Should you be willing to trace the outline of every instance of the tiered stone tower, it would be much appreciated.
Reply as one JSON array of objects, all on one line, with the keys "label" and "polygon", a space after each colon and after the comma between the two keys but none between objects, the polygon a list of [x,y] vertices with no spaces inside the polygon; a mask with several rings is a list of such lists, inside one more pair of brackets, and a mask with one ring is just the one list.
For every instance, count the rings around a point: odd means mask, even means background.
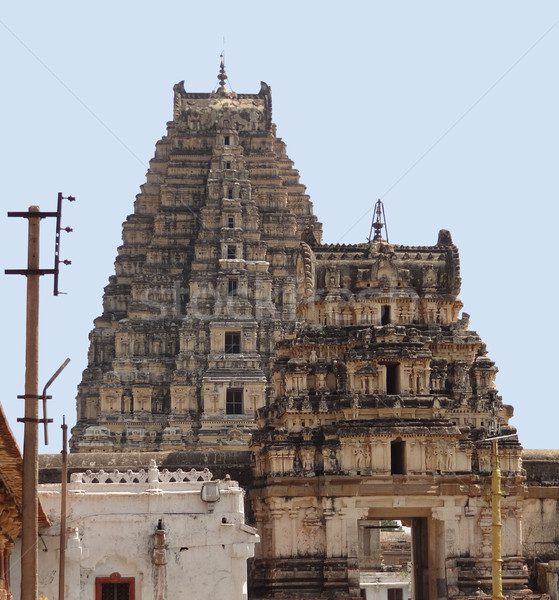
[{"label": "tiered stone tower", "polygon": [[88,366],[80,383],[77,401],[78,421],[72,432],[71,451],[163,450],[207,447],[246,448],[255,424],[255,411],[265,405],[275,344],[296,331],[296,261],[301,239],[320,241],[321,227],[312,211],[312,206],[272,121],[271,89],[263,82],[259,94],[237,94],[227,90],[225,69],[222,62],[217,92],[202,94],[186,93],[182,82],[174,87],[174,113],[166,136],[159,141],[144,184],[136,200],[134,212],[123,225],[123,240],[103,302],[104,311],[92,330]]},{"label": "tiered stone tower", "polygon": [[521,523],[527,489],[521,463],[521,448],[509,423],[513,408],[503,405],[495,386],[496,368],[479,336],[471,330],[458,296],[461,285],[458,252],[448,231],[440,231],[436,245],[416,247],[388,243],[379,211],[371,240],[355,245],[322,245],[320,223],[271,120],[271,89],[263,83],[259,94],[237,94],[226,89],[223,63],[216,93],[187,94],[182,82],[174,87],[174,113],[166,136],[159,141],[133,212],[125,222],[114,274],[105,290],[103,315],[94,321],[88,365],[78,390],[78,421],[71,442],[73,452],[120,452],[119,457],[101,455],[112,466],[127,462],[123,452],[159,451],[159,457],[185,461],[181,468],[198,467],[211,455],[228,456],[228,467],[243,464],[246,476],[252,451],[255,476],[244,478],[261,539],[251,571],[251,598],[355,599],[361,597],[363,575],[379,558],[365,555],[376,528],[383,519],[402,521],[412,527],[413,596],[416,600],[471,599],[491,590],[490,442],[484,441],[489,432],[507,436],[500,445],[503,480],[503,573],[506,592],[527,599],[528,572],[524,561]]},{"label": "tiered stone tower", "polygon": [[[376,236],[367,243],[352,245],[301,245],[298,266],[298,313],[304,323],[294,338],[279,342],[273,372],[274,402],[259,411],[259,427],[252,444],[256,466],[251,498],[261,537],[253,570],[254,598],[272,598],[281,593],[294,598],[302,590],[312,598],[359,598],[363,572],[370,570],[365,541],[383,520],[401,520],[413,529],[413,589],[416,600],[474,597],[481,590],[491,590],[491,511],[489,500],[491,461],[491,443],[484,441],[491,427],[505,437],[516,432],[508,423],[513,408],[503,405],[495,387],[496,368],[479,336],[468,328],[468,314],[459,315],[462,304],[458,298],[461,283],[458,254],[448,231],[440,231],[436,245],[417,247],[390,244],[380,236],[383,223],[375,221]],[[501,466],[508,494],[502,509],[505,537],[503,575],[507,592],[520,591],[527,582],[519,531],[523,494],[520,445],[514,436],[501,441]]]}]

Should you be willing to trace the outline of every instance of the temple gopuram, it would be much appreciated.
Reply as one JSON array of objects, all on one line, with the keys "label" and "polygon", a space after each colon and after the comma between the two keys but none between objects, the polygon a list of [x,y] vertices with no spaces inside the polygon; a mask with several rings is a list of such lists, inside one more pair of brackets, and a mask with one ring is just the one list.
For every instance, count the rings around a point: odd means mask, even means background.
[{"label": "temple gopuram", "polygon": [[[377,202],[369,237],[355,244],[324,244],[319,220],[272,120],[271,88],[263,82],[255,95],[230,91],[222,62],[215,92],[187,93],[183,81],[174,87],[173,117],[150,162],[146,180],[123,227],[123,240],[103,300],[103,314],[94,321],[87,367],[77,390],[77,423],[72,430],[70,466],[77,470],[85,465],[131,467],[154,455],[159,465],[186,468],[210,467],[220,478],[231,472],[248,491],[248,521],[256,525],[261,539],[249,568],[249,599],[258,600],[277,598],[319,600],[374,598],[428,600],[471,599],[491,593],[492,543],[491,476],[494,463],[490,438],[498,436],[502,493],[501,516],[503,589],[507,598],[556,598],[542,593],[557,583],[559,527],[556,516],[559,493],[558,456],[524,452],[510,422],[514,409],[503,403],[494,382],[498,370],[462,308],[459,254],[450,233],[442,228],[432,245],[408,246],[388,241],[383,204]],[[396,569],[383,554],[379,532],[392,527],[409,534],[409,550]]]}]

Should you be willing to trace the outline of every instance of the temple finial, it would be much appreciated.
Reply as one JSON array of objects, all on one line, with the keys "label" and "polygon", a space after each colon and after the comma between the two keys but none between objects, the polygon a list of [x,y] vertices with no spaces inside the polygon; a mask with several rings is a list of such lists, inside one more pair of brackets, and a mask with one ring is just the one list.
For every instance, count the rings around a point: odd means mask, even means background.
[{"label": "temple finial", "polygon": [[220,65],[220,71],[217,77],[220,83],[220,87],[218,88],[218,92],[225,92],[226,90],[225,86],[225,82],[228,78],[227,73],[226,75],[224,60],[224,56],[223,51],[220,56],[221,60]]},{"label": "temple finial", "polygon": [[[386,241],[388,244],[388,236],[386,224],[386,220],[384,210],[384,206],[380,198],[375,205],[373,220],[371,227],[369,236],[368,241],[378,242],[383,240],[382,235],[382,229],[384,228],[386,237]],[[374,235],[372,234],[374,229]]]}]

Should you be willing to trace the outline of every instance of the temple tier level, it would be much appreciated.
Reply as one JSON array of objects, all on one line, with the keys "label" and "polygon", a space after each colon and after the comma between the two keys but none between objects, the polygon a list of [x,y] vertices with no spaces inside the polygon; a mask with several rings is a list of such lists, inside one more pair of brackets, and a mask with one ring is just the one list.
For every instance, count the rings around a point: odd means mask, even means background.
[{"label": "temple tier level", "polygon": [[[199,457],[228,456],[224,463],[245,469],[252,453],[254,469],[248,480],[251,510],[261,537],[249,580],[250,598],[352,599],[366,592],[366,583],[383,571],[374,533],[385,520],[402,522],[411,529],[411,565],[407,580],[415,600],[476,597],[491,587],[491,513],[489,480],[492,464],[488,431],[505,436],[516,433],[509,423],[513,408],[503,405],[494,383],[497,370],[478,334],[472,332],[458,296],[461,284],[458,252],[449,232],[442,230],[435,245],[416,247],[388,243],[378,217],[373,239],[355,245],[325,245],[310,201],[271,119],[271,89],[262,82],[259,94],[238,94],[227,90],[223,67],[214,93],[187,93],[182,82],[174,87],[174,113],[166,135],[159,142],[133,213],[123,225],[123,241],[104,298],[104,310],[92,330],[88,365],[77,393],[78,418],[70,445],[74,453],[156,452]],[[503,483],[503,575],[506,594],[527,589],[521,524],[526,486],[517,437],[508,437],[499,445]]]}]

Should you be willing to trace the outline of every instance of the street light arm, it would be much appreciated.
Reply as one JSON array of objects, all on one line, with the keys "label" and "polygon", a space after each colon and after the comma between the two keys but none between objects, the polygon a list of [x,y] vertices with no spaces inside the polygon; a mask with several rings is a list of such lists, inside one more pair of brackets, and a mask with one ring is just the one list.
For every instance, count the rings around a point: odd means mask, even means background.
[{"label": "street light arm", "polygon": [[47,390],[50,386],[60,374],[63,370],[70,362],[70,358],[67,358],[58,369],[47,382],[43,389],[42,398],[43,402],[44,434],[45,445],[48,445],[48,438],[47,405],[47,396],[46,394]]}]

